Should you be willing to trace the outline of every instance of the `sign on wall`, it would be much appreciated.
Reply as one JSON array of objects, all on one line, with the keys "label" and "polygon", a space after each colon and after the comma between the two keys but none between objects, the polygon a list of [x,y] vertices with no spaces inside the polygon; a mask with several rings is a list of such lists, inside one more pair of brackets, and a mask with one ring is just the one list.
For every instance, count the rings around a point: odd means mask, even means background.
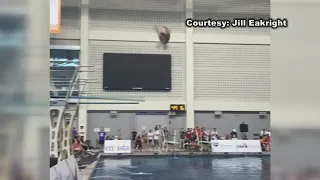
[{"label": "sign on wall", "polygon": [[60,33],[61,27],[61,0],[50,0],[50,33]]},{"label": "sign on wall", "polygon": [[259,140],[214,140],[212,141],[211,142],[211,146],[212,152],[227,153],[235,152],[244,153],[248,152],[252,153],[257,152],[262,152],[261,145]]},{"label": "sign on wall", "polygon": [[104,149],[104,153],[114,154],[115,153],[131,153],[131,141],[129,140],[106,140],[105,142]]},{"label": "sign on wall", "polygon": [[171,104],[170,107],[170,111],[174,111],[178,112],[181,111],[185,111],[185,105],[183,104]]}]

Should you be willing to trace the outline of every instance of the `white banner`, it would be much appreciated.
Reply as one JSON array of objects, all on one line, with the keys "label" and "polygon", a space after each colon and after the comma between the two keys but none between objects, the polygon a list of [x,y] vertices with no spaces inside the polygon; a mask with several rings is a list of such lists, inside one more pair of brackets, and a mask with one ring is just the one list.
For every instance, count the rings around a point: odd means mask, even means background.
[{"label": "white banner", "polygon": [[259,140],[236,140],[235,143],[236,143],[237,151],[238,152],[262,152],[261,145]]},{"label": "white banner", "polygon": [[261,147],[260,141],[258,140],[212,140],[211,142],[212,152],[228,153],[229,152],[262,152]]},{"label": "white banner", "polygon": [[50,0],[50,33],[60,33],[61,27],[61,0]]},{"label": "white banner", "polygon": [[106,140],[104,146],[104,153],[110,153],[108,154],[119,153],[131,153],[131,140]]},{"label": "white banner", "polygon": [[212,152],[237,152],[235,141],[236,140],[212,140],[211,142]]}]

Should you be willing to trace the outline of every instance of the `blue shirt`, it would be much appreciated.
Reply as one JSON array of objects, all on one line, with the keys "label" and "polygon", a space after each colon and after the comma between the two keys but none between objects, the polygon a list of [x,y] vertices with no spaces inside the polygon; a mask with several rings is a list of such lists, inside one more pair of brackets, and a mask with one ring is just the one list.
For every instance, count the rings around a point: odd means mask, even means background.
[{"label": "blue shirt", "polygon": [[97,134],[99,134],[99,140],[105,140],[106,134],[106,132],[102,131],[101,131]]},{"label": "blue shirt", "polygon": [[77,131],[76,130],[72,130],[72,136],[73,136],[77,135]]}]

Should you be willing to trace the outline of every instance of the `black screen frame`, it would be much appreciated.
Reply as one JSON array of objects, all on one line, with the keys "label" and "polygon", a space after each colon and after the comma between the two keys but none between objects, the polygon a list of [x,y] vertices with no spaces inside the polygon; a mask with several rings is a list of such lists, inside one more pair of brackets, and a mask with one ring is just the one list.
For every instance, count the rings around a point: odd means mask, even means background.
[{"label": "black screen frame", "polygon": [[[142,91],[149,92],[147,91],[154,92],[167,92],[172,90],[172,56],[169,54],[147,54],[127,53],[103,53],[103,72],[102,83],[102,87],[104,91],[121,91],[125,92],[136,91]],[[106,63],[107,59],[106,61],[107,56],[111,56],[110,55],[116,56],[120,56],[122,55],[126,56],[130,55],[135,56],[150,56],[150,58],[154,57],[158,57],[159,59],[162,55],[164,59],[165,58],[168,58],[165,60],[169,60],[169,64],[167,63],[168,64],[167,71],[171,73],[170,74],[165,82],[168,82],[166,86],[167,87],[153,87],[146,85],[142,87],[129,87],[131,86],[125,87],[126,86],[118,87],[113,87],[109,85],[106,79],[106,74],[107,68],[105,67]],[[162,69],[164,68],[159,68]],[[109,88],[104,88],[107,87]]]}]

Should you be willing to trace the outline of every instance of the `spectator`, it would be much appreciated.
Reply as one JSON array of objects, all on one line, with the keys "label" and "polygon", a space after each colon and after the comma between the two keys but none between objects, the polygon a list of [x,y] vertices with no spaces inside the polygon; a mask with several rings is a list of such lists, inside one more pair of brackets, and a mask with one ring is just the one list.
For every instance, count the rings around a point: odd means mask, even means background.
[{"label": "spectator", "polygon": [[99,133],[98,132],[98,137],[99,149],[102,150],[103,150],[104,147],[104,143],[106,139],[107,134],[105,133],[107,132],[105,132],[103,127],[101,127]]},{"label": "spectator", "polygon": [[160,148],[159,147],[159,142],[160,132],[158,128],[156,126],[154,134],[154,144],[156,149]]},{"label": "spectator", "polygon": [[186,132],[185,133],[184,128],[181,128],[179,135],[180,133],[180,148],[183,149],[184,147]]},{"label": "spectator", "polygon": [[208,134],[205,128],[203,126],[200,133],[200,137],[202,138],[202,141],[208,141]]},{"label": "spectator", "polygon": [[132,135],[132,141],[135,141],[137,133],[134,128],[131,133]]},{"label": "spectator", "polygon": [[80,157],[88,157],[86,156],[84,151],[81,147],[81,146],[80,142],[77,138],[73,144],[73,148],[72,146],[74,152],[77,153],[81,154],[80,155]]},{"label": "spectator", "polygon": [[77,132],[75,127],[73,127],[72,132],[72,137],[76,137],[74,136],[78,135],[78,132]]},{"label": "spectator", "polygon": [[267,133],[267,135],[263,137],[260,141],[262,146],[262,149],[267,152],[271,151],[270,150],[270,144],[271,140],[269,135]]},{"label": "spectator", "polygon": [[263,137],[267,135],[267,133],[266,129],[262,129],[262,131],[260,133],[260,139],[264,138]]},{"label": "spectator", "polygon": [[169,132],[165,126],[163,130],[163,131],[166,142],[167,141],[169,140]]},{"label": "spectator", "polygon": [[142,140],[140,136],[139,135],[135,141],[135,149],[140,151],[141,153],[142,149]]},{"label": "spectator", "polygon": [[192,137],[192,133],[191,130],[192,132],[191,128],[188,128],[185,134],[185,143],[190,143],[191,137]]},{"label": "spectator", "polygon": [[153,134],[151,129],[150,129],[147,135],[148,141],[148,145],[151,147],[153,139],[154,134]]},{"label": "spectator", "polygon": [[236,130],[237,129],[233,129],[231,133],[230,132],[231,139],[237,139],[238,137]]}]

